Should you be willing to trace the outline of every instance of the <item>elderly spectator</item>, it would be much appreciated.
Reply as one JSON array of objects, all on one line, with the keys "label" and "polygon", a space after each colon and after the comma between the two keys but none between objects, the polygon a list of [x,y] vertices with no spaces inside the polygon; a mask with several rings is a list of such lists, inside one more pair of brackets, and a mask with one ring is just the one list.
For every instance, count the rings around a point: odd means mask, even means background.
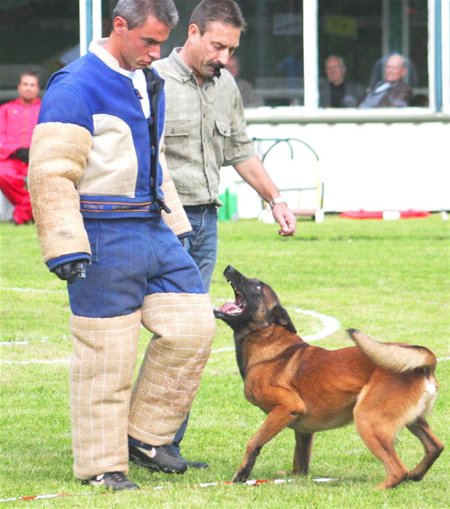
[{"label": "elderly spectator", "polygon": [[331,107],[336,108],[353,107],[357,107],[364,97],[365,91],[363,86],[346,78],[346,66],[343,58],[336,55],[331,55],[325,59],[325,72],[327,80],[321,87],[320,92],[320,107]]},{"label": "elderly spectator", "polygon": [[408,107],[412,97],[412,88],[404,82],[408,71],[406,59],[401,54],[393,54],[387,59],[384,71],[385,79],[377,84],[367,95],[363,102],[361,103],[360,108],[393,107]]}]

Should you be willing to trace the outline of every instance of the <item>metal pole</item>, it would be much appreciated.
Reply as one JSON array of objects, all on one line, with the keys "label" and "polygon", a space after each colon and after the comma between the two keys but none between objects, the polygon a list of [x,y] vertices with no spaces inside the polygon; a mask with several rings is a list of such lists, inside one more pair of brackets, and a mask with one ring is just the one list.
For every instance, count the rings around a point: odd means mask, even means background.
[{"label": "metal pole", "polygon": [[450,112],[450,0],[446,0],[442,2],[441,17],[441,22],[442,40],[441,44],[442,54],[442,99],[443,111]]},{"label": "metal pole", "polygon": [[80,51],[80,55],[86,54],[87,50],[87,0],[79,0],[79,37]]},{"label": "metal pole", "polygon": [[410,43],[409,45],[410,37],[410,22],[409,24],[410,19],[408,11],[409,11],[409,0],[402,0],[401,11],[401,31],[402,43],[401,41],[402,54],[409,58],[411,57],[410,52]]},{"label": "metal pole", "polygon": [[391,49],[389,44],[390,38],[390,0],[382,0],[382,26],[381,49],[381,55],[387,55]]},{"label": "metal pole", "polygon": [[92,19],[93,25],[93,33],[92,31],[93,40],[99,40],[102,36],[102,0],[93,0],[93,15]]},{"label": "metal pole", "polygon": [[80,56],[86,54],[90,43],[94,39],[99,39],[102,34],[102,9],[101,0],[79,0],[79,18],[80,28],[79,32],[80,36]]},{"label": "metal pole", "polygon": [[319,89],[318,68],[319,64],[318,39],[318,0],[303,0],[303,38],[304,44],[303,48],[304,53],[303,57],[304,61],[304,105],[306,109],[317,109],[319,102]]},{"label": "metal pole", "polygon": [[428,71],[429,73],[430,107],[439,113],[442,109],[443,103],[442,82],[443,78],[442,71],[442,29],[442,18],[441,13],[442,5],[441,0],[429,0],[428,7],[429,31],[429,62]]}]

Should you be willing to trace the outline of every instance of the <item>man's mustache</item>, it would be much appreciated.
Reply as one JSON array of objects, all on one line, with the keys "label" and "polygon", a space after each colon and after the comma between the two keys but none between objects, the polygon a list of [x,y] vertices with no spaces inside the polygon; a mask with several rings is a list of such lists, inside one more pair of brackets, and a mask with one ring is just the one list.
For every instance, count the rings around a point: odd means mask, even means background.
[{"label": "man's mustache", "polygon": [[214,72],[214,77],[215,77],[219,78],[221,73],[221,69],[224,68],[224,65],[219,62],[213,62],[209,65],[213,68]]}]

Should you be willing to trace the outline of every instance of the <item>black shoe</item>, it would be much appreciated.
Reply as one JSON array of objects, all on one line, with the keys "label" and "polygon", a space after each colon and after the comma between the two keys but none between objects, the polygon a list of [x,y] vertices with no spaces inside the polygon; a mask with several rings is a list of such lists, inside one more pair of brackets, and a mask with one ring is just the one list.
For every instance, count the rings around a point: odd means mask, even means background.
[{"label": "black shoe", "polygon": [[170,446],[174,453],[176,455],[183,460],[186,461],[188,468],[204,469],[209,468],[209,464],[205,462],[193,461],[189,461],[182,457],[181,454],[179,446],[172,445]]},{"label": "black shoe", "polygon": [[122,472],[109,472],[95,476],[90,479],[82,481],[83,484],[89,484],[93,486],[104,486],[108,489],[113,491],[128,490],[136,490],[140,489],[138,485],[129,480]]},{"label": "black shoe", "polygon": [[144,447],[129,445],[129,457],[131,461],[140,466],[155,471],[161,471],[165,473],[183,473],[187,470],[188,466],[187,462],[177,454],[176,454],[171,446],[160,446],[156,447],[148,445]]}]

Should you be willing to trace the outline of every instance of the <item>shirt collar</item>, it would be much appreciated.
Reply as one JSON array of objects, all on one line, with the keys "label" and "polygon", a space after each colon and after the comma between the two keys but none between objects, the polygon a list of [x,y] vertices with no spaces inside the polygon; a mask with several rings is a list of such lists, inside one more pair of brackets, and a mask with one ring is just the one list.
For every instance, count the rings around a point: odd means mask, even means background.
[{"label": "shirt collar", "polygon": [[380,84],[375,88],[375,93],[379,93],[384,92],[390,88],[391,88],[392,84],[388,82],[384,82]]},{"label": "shirt collar", "polygon": [[[180,47],[175,47],[169,56],[168,59],[170,63],[184,82],[192,80],[196,83],[198,83],[192,70],[184,61],[179,55],[179,53],[182,48]],[[205,87],[212,83],[217,83],[219,78],[215,77],[214,78],[206,80],[203,86]]]},{"label": "shirt collar", "polygon": [[105,49],[104,46],[108,38],[103,38],[96,41],[92,41],[89,46],[89,51],[99,58],[104,63],[113,70],[131,79],[135,76],[136,71],[129,71],[124,69],[120,67],[118,60]]}]

